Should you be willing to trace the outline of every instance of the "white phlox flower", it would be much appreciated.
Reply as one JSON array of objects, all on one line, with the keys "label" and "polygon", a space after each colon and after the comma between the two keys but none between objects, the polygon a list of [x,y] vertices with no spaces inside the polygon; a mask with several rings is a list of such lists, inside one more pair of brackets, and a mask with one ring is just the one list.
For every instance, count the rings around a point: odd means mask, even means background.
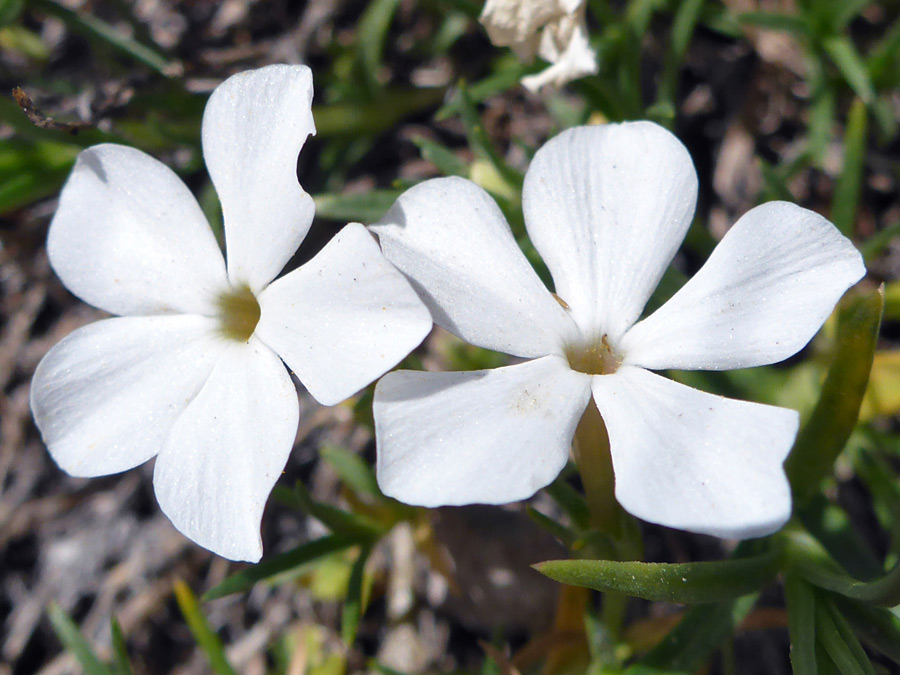
[{"label": "white phlox flower", "polygon": [[37,368],[30,393],[34,418],[54,460],[69,474],[88,477],[118,473],[155,457],[154,488],[161,507],[177,528],[202,546],[230,559],[256,561],[261,557],[260,519],[268,496],[287,461],[298,429],[299,399],[283,360],[318,401],[329,406],[349,397],[399,362],[430,331],[430,316],[408,283],[383,257],[373,237],[359,225],[345,227],[307,264],[273,282],[306,235],[314,216],[314,201],[297,183],[297,153],[314,129],[311,72],[306,66],[271,66],[229,77],[210,97],[201,123],[204,159],[222,205],[228,265],[194,196],[171,169],[138,150],[110,143],[82,151],[64,188],[47,237],[50,263],[65,285],[81,299],[116,316],[76,330],[48,352]]},{"label": "white phlox flower", "polygon": [[378,480],[383,492],[402,501],[427,506],[510,502],[526,498],[555,478],[566,463],[576,426],[593,398],[608,430],[617,501],[631,514],[653,523],[724,537],[757,537],[778,529],[791,514],[790,491],[782,464],[796,436],[799,415],[793,410],[734,400],[692,389],[650,371],[670,369],[724,370],[774,363],[793,355],[811,339],[845,290],[866,273],[859,251],[823,217],[787,202],[771,202],[752,209],[733,226],[698,273],[658,310],[639,321],[642,311],[686,233],[696,208],[697,178],[689,153],[671,133],[649,122],[568,129],[538,150],[524,180],[523,207],[528,234],[550,271],[559,300],[547,290],[520,251],[499,208],[481,188],[461,178],[432,179],[407,191],[375,227],[384,252],[412,281],[431,310],[436,323],[470,343],[528,360],[498,369],[447,373],[397,371],[381,379],[374,396]]},{"label": "white phlox flower", "polygon": [[584,0],[488,0],[479,19],[484,26],[491,40],[496,46],[510,46],[523,61],[530,63],[536,54],[552,65],[539,73],[522,78],[522,84],[533,92],[547,86],[558,88],[573,80],[596,73],[598,69],[596,55],[589,42],[586,20],[586,8]]}]

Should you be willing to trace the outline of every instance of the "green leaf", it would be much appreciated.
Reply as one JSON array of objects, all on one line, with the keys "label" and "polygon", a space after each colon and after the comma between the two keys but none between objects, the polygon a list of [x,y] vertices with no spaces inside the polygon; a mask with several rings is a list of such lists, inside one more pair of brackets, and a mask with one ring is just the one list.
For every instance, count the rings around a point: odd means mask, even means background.
[{"label": "green leaf", "polygon": [[359,623],[364,611],[365,600],[364,577],[365,566],[371,552],[371,546],[362,546],[358,556],[352,567],[348,585],[346,598],[343,605],[341,625],[341,635],[343,643],[348,647],[352,646],[355,641]]},{"label": "green leaf", "polygon": [[320,521],[336,534],[341,534],[352,538],[358,543],[375,540],[384,534],[385,527],[379,523],[362,515],[349,512],[325,503],[314,500],[304,485],[298,481],[292,490],[286,494],[283,490],[276,491],[279,496],[284,497],[290,495],[288,504],[305,511]]},{"label": "green leaf", "polygon": [[795,574],[789,574],[785,576],[785,593],[788,615],[788,624],[791,647],[790,652],[790,658],[793,675],[817,675],[815,640],[815,624],[816,598],[812,587],[803,579]]},{"label": "green leaf", "polygon": [[76,12],[67,8],[52,0],[32,0],[33,6],[60,19],[72,30],[89,38],[109,45],[138,62],[166,77],[180,76],[184,70],[178,61],[170,59],[153,49],[144,45],[122,33],[106,22],[90,14]]},{"label": "green leaf", "polygon": [[570,549],[574,545],[578,538],[577,534],[573,532],[553,519],[549,517],[532,507],[528,505],[527,512],[531,519]]},{"label": "green leaf", "polygon": [[378,100],[369,104],[343,103],[313,106],[313,114],[317,132],[317,138],[344,137],[357,138],[361,136],[379,134],[394,127],[402,120],[411,115],[438,105],[445,96],[445,88],[403,88],[395,87],[386,89]]},{"label": "green leaf", "polygon": [[865,64],[852,42],[847,37],[840,35],[833,35],[822,40],[822,47],[837,67],[848,84],[865,104],[871,104],[875,98],[875,92]]},{"label": "green leaf", "polygon": [[0,27],[14,23],[18,18],[24,5],[24,0],[0,0]]},{"label": "green leaf", "polygon": [[111,616],[110,620],[113,654],[113,671],[114,675],[133,675],[133,671],[128,654],[125,638],[120,625],[115,616]]},{"label": "green leaf", "polygon": [[316,207],[316,213],[317,217],[343,222],[360,222],[367,224],[377,221],[389,210],[402,191],[396,190],[373,190],[368,192],[348,195],[330,193],[313,196]]},{"label": "green leaf", "polygon": [[835,597],[834,601],[838,608],[864,642],[896,663],[900,665],[900,618],[887,609],[872,607],[856,601]]},{"label": "green leaf", "polygon": [[320,456],[334,468],[344,483],[357,492],[378,497],[383,497],[377,483],[376,476],[370,465],[357,454],[334,445],[322,445],[319,450]]},{"label": "green leaf", "polygon": [[228,662],[221,640],[210,627],[200,608],[196,596],[183,580],[176,580],[174,584],[174,591],[176,600],[192,634],[200,647],[206,654],[213,672],[217,675],[236,675],[236,672]]},{"label": "green leaf", "polygon": [[55,633],[66,649],[72,653],[87,675],[110,675],[110,670],[96,654],[91,646],[81,633],[78,627],[60,606],[52,602],[48,609],[48,614]]},{"label": "green leaf", "polygon": [[[859,247],[866,261],[869,262],[883,252],[893,242],[896,237],[900,236],[900,220],[890,225],[868,237]],[[884,311],[887,315],[887,306]]]},{"label": "green leaf", "polygon": [[852,236],[859,202],[868,134],[868,119],[865,105],[861,99],[855,99],[849,113],[844,136],[844,151],[843,168],[837,181],[831,213],[831,219],[845,236]]},{"label": "green leaf", "polygon": [[[584,496],[570,486],[564,477],[560,476],[544,490],[563,510],[571,519],[576,529],[587,530],[590,522],[590,515]],[[900,282],[897,287],[900,288]]]},{"label": "green leaf", "polygon": [[308,542],[292,550],[264,560],[255,566],[247,568],[229,577],[202,596],[205,602],[248,590],[259,581],[269,580],[274,577],[289,574],[315,560],[349,548],[359,543],[357,539],[339,535],[328,535],[319,539]]},{"label": "green leaf", "polygon": [[745,595],[768,583],[778,571],[778,552],[773,550],[767,553],[751,557],[708,562],[680,563],[659,563],[623,562],[604,560],[562,560],[539,563],[532,566],[543,574],[559,582],[605,592],[619,592],[649,600],[689,604],[717,602]]},{"label": "green leaf", "polygon": [[412,139],[420,150],[422,158],[433,163],[444,176],[453,176],[468,177],[468,165],[444,145],[434,141],[420,137]]},{"label": "green leaf", "polygon": [[841,615],[835,610],[827,598],[823,598],[820,602],[816,603],[815,620],[815,628],[819,642],[843,675],[875,675],[874,669],[866,654]]},{"label": "green leaf", "polygon": [[[725,602],[703,605],[689,608],[677,626],[655,647],[641,660],[642,666],[663,669],[668,673],[675,671],[693,673],[703,667],[720,645],[731,637],[736,626],[746,617],[758,598],[758,592]],[[625,675],[636,675],[637,671],[628,668]]]},{"label": "green leaf", "polygon": [[831,472],[832,465],[842,450],[856,424],[872,366],[884,302],[883,288],[855,297],[839,311],[836,352],[822,388],[822,393],[809,419],[800,431],[790,454],[784,464],[797,503],[802,506],[815,495],[823,478]]},{"label": "green leaf", "polygon": [[399,0],[372,0],[357,23],[357,44],[360,63],[371,91],[375,93],[380,87],[378,72],[382,66],[384,45],[391,22],[399,4]]},{"label": "green leaf", "polygon": [[870,50],[866,66],[873,82],[879,83],[892,77],[896,78],[896,72],[892,72],[896,63],[900,60],[900,17],[894,22],[889,30],[876,46]]},{"label": "green leaf", "polygon": [[807,533],[800,531],[788,531],[783,538],[786,543],[785,552],[785,560],[789,569],[796,571],[814,585],[849,598],[877,605],[892,607],[900,604],[900,563],[896,564],[890,572],[872,581],[860,581],[848,575],[834,560],[820,543]]}]

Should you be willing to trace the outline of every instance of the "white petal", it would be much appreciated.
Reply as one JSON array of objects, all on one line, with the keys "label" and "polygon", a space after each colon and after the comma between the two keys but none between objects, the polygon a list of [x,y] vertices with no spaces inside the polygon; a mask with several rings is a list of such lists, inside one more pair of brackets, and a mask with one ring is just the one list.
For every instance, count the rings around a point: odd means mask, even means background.
[{"label": "white petal", "polygon": [[565,311],[547,290],[518,247],[502,213],[491,197],[471,181],[450,177],[428,180],[406,191],[379,223],[370,227],[378,235],[385,256],[409,277],[430,310],[436,323],[474,345],[522,357],[533,357],[562,352],[562,345],[576,327]]},{"label": "white petal", "polygon": [[816,213],[786,202],[771,202],[755,208],[742,217],[726,235],[700,271],[658,311],[632,328],[620,344],[628,363],[654,369],[732,369],[774,363],[793,355],[809,342],[845,291],[866,274],[861,255],[833,225]]},{"label": "white petal", "polygon": [[406,503],[426,506],[455,505],[475,503],[502,504],[527,498],[554,480],[566,463],[573,435],[590,397],[590,377],[570,370],[562,358],[550,356],[516,365],[490,370],[442,373],[395,371],[381,379],[376,388],[373,407],[376,427],[378,482],[384,493]]},{"label": "white petal", "polygon": [[65,472],[77,476],[97,476],[120,472],[141,464],[159,452],[174,421],[200,389],[211,371],[222,344],[215,321],[205,317],[177,315],[173,316],[114,318],[94,323],[76,330],[51,349],[38,365],[31,385],[31,405],[36,423],[53,458]]},{"label": "white petal", "polygon": [[553,0],[487,0],[479,20],[486,30],[492,43],[498,46],[516,46],[522,43],[527,43],[535,33],[548,23],[562,17],[566,11],[560,2]]},{"label": "white petal", "polygon": [[101,144],[82,151],[62,191],[58,208],[50,226],[47,245],[51,265],[68,289],[86,302],[115,314],[150,314],[178,312],[212,315],[217,294],[227,287],[223,259],[211,230],[194,197],[175,173],[159,161],[133,148],[111,144]]},{"label": "white petal", "polygon": [[311,71],[305,66],[275,65],[240,73],[229,78],[214,91],[207,104],[202,121],[202,143],[206,164],[222,205],[227,246],[228,274],[234,285],[247,284],[256,293],[276,276],[293,254],[307,233],[314,215],[314,204],[311,197],[300,187],[297,176],[298,155],[308,136],[315,133],[311,104],[313,94]]},{"label": "white petal", "polygon": [[154,488],[161,507],[177,529],[200,545],[226,558],[256,562],[262,555],[260,523],[268,496],[286,464],[296,435],[299,412],[296,391],[286,370],[277,356],[257,340],[252,339],[248,344],[231,343],[203,387],[174,425],[157,459],[154,474]]},{"label": "white petal", "polygon": [[543,31],[539,51],[539,55],[553,64],[538,74],[522,77],[522,84],[533,93],[547,86],[557,89],[572,81],[598,72],[597,56],[590,44],[583,8],[577,15],[563,17],[557,24],[548,26]]},{"label": "white petal", "polygon": [[798,414],[792,410],[724,398],[698,391],[636,367],[624,366],[615,375],[595,376],[591,387],[609,434],[618,502],[629,512],[643,520],[683,530],[729,538],[759,537],[779,529],[791,514],[790,489],[782,465],[794,441],[798,426]]},{"label": "white petal", "polygon": [[273,283],[259,297],[261,317],[255,333],[283,359],[317,400],[325,405],[333,405],[349,397],[376,379],[409,354],[432,329],[430,314],[408,282],[384,257],[371,234],[361,224],[350,224],[338,233],[313,260]]},{"label": "white petal", "polygon": [[679,140],[665,129],[648,121],[569,129],[560,134],[538,150],[526,176],[523,191],[523,207],[529,235],[551,271],[558,295],[569,304],[573,315],[585,333],[607,334],[614,344],[637,319],[681,242],[694,214],[698,182],[690,156]]}]

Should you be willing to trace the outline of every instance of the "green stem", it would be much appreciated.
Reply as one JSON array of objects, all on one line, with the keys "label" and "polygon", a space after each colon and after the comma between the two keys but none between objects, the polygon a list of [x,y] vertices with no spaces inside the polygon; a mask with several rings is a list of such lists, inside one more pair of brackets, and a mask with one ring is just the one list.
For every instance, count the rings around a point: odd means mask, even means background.
[{"label": "green stem", "polygon": [[616,501],[614,491],[615,483],[608,434],[603,420],[596,406],[590,402],[576,430],[573,449],[585,492],[586,499],[591,519],[591,526],[617,540],[622,534],[620,512],[621,508]]}]

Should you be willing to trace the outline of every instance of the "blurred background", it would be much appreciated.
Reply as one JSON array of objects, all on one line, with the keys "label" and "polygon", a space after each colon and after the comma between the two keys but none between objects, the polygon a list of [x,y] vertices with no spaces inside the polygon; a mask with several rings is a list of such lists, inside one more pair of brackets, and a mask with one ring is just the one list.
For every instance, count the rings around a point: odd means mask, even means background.
[{"label": "blurred background", "polygon": [[[532,154],[549,137],[572,125],[650,118],[672,129],[688,146],[700,177],[700,201],[694,226],[655,302],[660,302],[698,268],[719,238],[740,215],[763,200],[788,199],[825,215],[862,248],[870,273],[868,286],[887,281],[885,320],[861,420],[825,492],[824,514],[850,525],[855,546],[883,559],[897,552],[900,366],[895,347],[900,331],[900,139],[900,3],[864,1],[643,0],[587,2],[587,23],[600,72],[554,91],[527,92],[519,79],[548,65],[522,63],[510,49],[492,45],[478,19],[483,5],[476,0],[188,0],[0,0],[0,675],[79,672],[216,673],[468,672],[490,674],[583,672],[589,650],[579,618],[589,600],[542,577],[528,565],[568,554],[522,505],[425,510],[402,507],[379,495],[369,472],[375,458],[369,391],[338,407],[322,408],[301,390],[301,422],[296,446],[262,523],[266,557],[276,563],[237,584],[237,594],[203,602],[198,598],[247,567],[213,556],[178,534],[159,510],[151,490],[152,463],[121,475],[91,480],[68,478],[51,461],[30,418],[28,385],[39,359],[68,332],[103,315],[66,292],[48,266],[44,240],[60,188],[80,148],[101,142],[128,143],[174,167],[194,191],[219,236],[222,217],[200,153],[200,120],[208,93],[232,73],[272,63],[306,63],[314,72],[316,133],[299,154],[298,180],[318,203],[314,230],[289,266],[302,264],[348,221],[374,222],[405,187],[438,175],[465,175],[492,192],[540,274],[547,275],[525,237],[520,205],[521,179]],[[786,616],[780,589],[773,587],[685,666],[685,672],[790,673]],[[783,366],[724,374],[680,374],[686,383],[730,396],[790,406],[808,414],[835,346],[833,321],[809,348]],[[646,525],[646,559],[673,562],[721,558],[733,547],[727,542]],[[502,364],[504,357],[467,346],[437,330],[404,365],[430,369],[470,369]],[[659,643],[683,612],[677,605],[633,601],[623,644],[637,655]],[[578,478],[565,473],[554,488],[532,500],[532,509],[566,520],[565,495]],[[364,543],[327,538],[365,525],[377,534]],[[91,658],[115,663],[110,670],[90,670]]]}]

